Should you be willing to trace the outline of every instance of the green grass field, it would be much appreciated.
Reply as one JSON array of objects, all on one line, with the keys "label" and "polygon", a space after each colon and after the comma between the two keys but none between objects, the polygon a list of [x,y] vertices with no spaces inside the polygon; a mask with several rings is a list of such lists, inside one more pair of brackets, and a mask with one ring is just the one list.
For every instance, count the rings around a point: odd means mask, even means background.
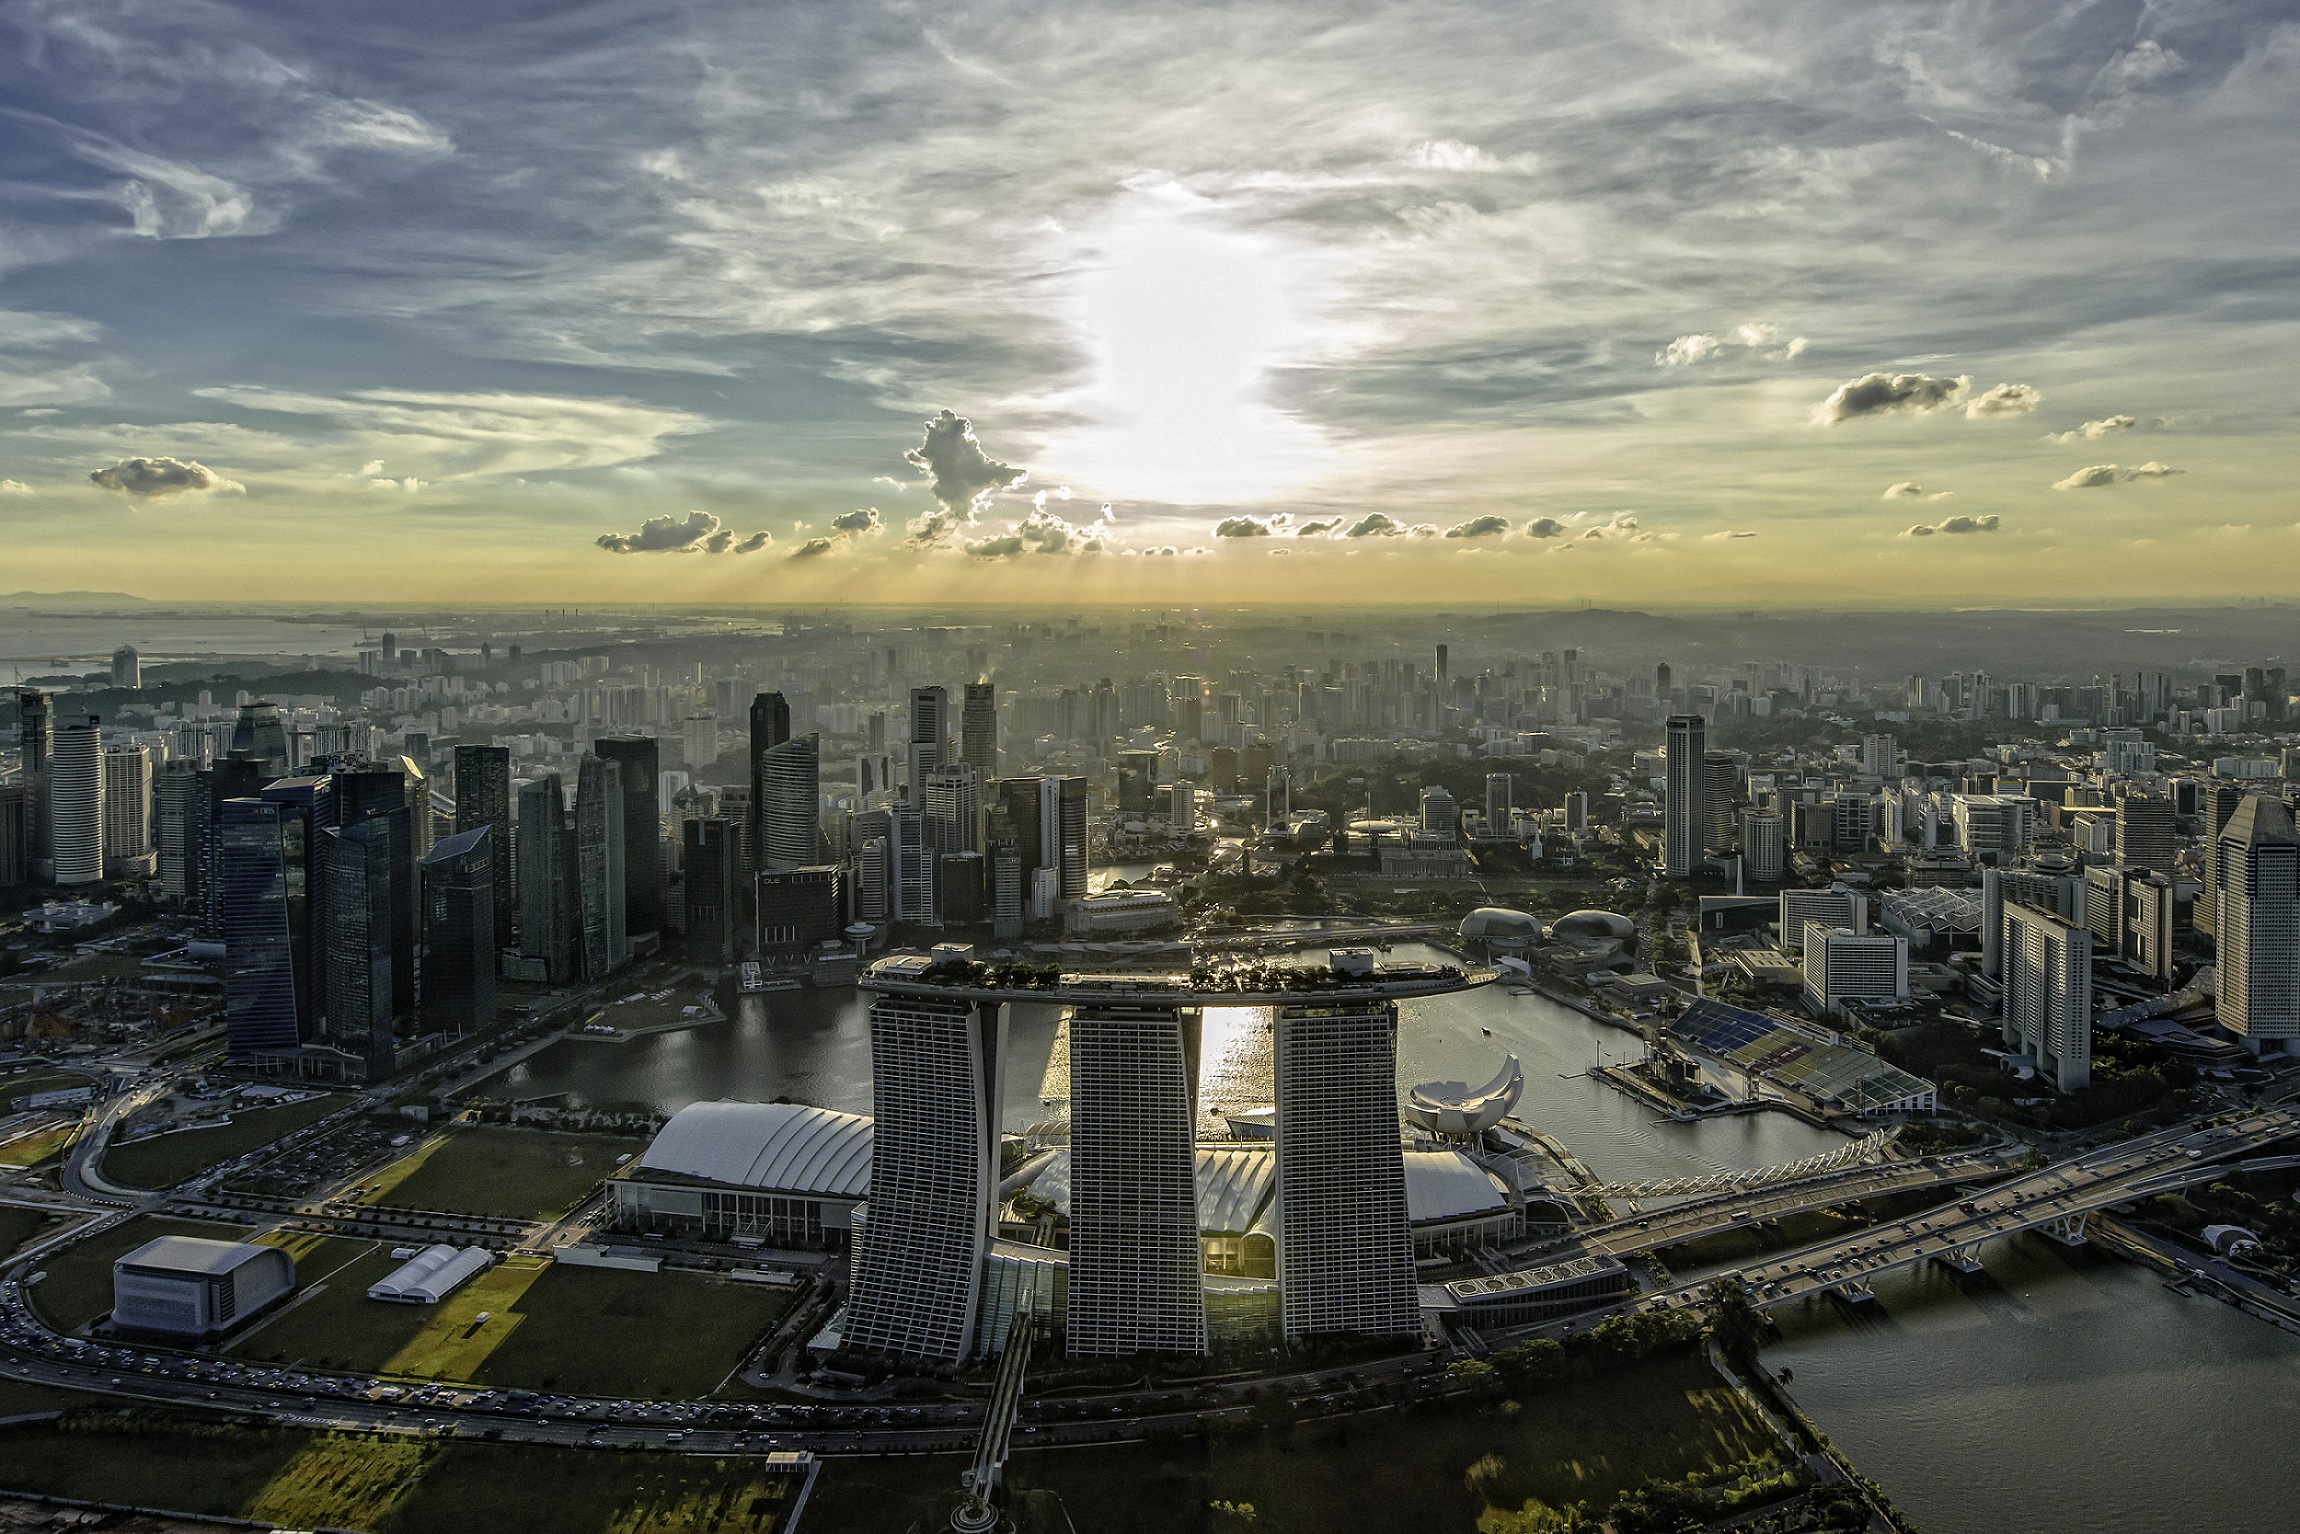
[{"label": "green grass field", "polygon": [[76,1119],[48,1125],[20,1135],[0,1145],[0,1166],[15,1168],[33,1167],[60,1155],[80,1127]]},{"label": "green grass field", "polygon": [[0,1257],[5,1257],[35,1238],[64,1227],[66,1220],[48,1211],[16,1205],[0,1205]]},{"label": "green grass field", "polygon": [[[1184,1534],[1246,1528],[1278,1534],[1472,1534],[1498,1505],[1513,1513],[1530,1500],[1554,1507],[1585,1499],[1600,1504],[1653,1476],[1675,1476],[1772,1452],[1778,1444],[1697,1354],[1680,1352],[1525,1399],[1514,1414],[1496,1406],[1303,1426],[1285,1443],[1254,1436],[1233,1444],[1136,1445],[1021,1453],[1008,1464],[1007,1483],[1018,1494],[1041,1488],[1056,1493],[1077,1528],[1103,1534]],[[963,1458],[831,1460],[807,1514],[809,1528],[896,1529],[946,1513]],[[1502,1461],[1488,1481],[1497,1502],[1469,1489],[1468,1469],[1490,1455]],[[1253,1505],[1253,1523],[1217,1519],[1209,1504],[1217,1500]]]},{"label": "green grass field", "polygon": [[370,1200],[402,1207],[520,1219],[553,1218],[575,1205],[624,1158],[645,1149],[642,1141],[614,1137],[469,1127],[428,1142],[377,1176],[380,1189]]},{"label": "green grass field", "polygon": [[[497,1534],[769,1534],[780,1527],[799,1487],[756,1461],[631,1455],[523,1446],[371,1439],[300,1431],[220,1427],[189,1418],[163,1418],[136,1424],[89,1420],[75,1433],[40,1424],[0,1429],[0,1488],[265,1520],[284,1526],[330,1525],[393,1534],[458,1534],[475,1527]],[[808,1519],[808,1531],[832,1527]]]},{"label": "green grass field", "polygon": [[110,1312],[112,1265],[117,1258],[157,1236],[175,1234],[222,1240],[243,1239],[248,1233],[244,1227],[138,1216],[111,1230],[73,1245],[42,1264],[46,1276],[29,1291],[31,1303],[48,1323],[62,1331],[72,1331]]},{"label": "green grass field", "polygon": [[168,1189],[207,1169],[274,1141],[346,1106],[344,1097],[330,1095],[282,1107],[235,1111],[229,1124],[212,1129],[188,1130],[105,1148],[101,1171],[106,1178],[129,1188]]},{"label": "green grass field", "polygon": [[[617,1396],[698,1396],[711,1392],[783,1313],[789,1302],[785,1291],[682,1274],[652,1274],[540,1264],[522,1259],[497,1265],[436,1306],[407,1306],[369,1300],[365,1289],[397,1265],[380,1246],[358,1257],[325,1280],[325,1288],[246,1334],[233,1350],[249,1358],[365,1372],[378,1371],[491,1385]],[[309,1283],[362,1243],[331,1241],[325,1254],[299,1255],[299,1276]]]}]

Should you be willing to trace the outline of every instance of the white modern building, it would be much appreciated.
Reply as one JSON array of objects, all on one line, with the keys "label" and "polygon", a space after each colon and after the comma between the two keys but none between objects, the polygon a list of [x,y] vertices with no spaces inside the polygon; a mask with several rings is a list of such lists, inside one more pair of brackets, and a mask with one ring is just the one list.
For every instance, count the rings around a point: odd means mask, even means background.
[{"label": "white modern building", "polygon": [[48,801],[54,863],[54,884],[73,887],[102,881],[103,805],[100,728],[93,720],[59,725],[52,733],[48,773]]},{"label": "white modern building", "polygon": [[1779,894],[1778,922],[1783,952],[1802,955],[1805,948],[1808,927],[1814,925],[1831,928],[1844,928],[1856,933],[1865,932],[1867,923],[1866,897],[1857,892],[1841,888],[1784,890]]},{"label": "white modern building", "polygon": [[2038,1073],[2066,1092],[2089,1085],[2092,1011],[2092,931],[2052,913],[2014,901],[2004,904],[2000,954],[2002,967],[2004,1040],[2035,1062]]},{"label": "white modern building", "polygon": [[114,1261],[111,1324],[120,1330],[159,1333],[193,1341],[228,1331],[294,1292],[296,1271],[290,1254],[276,1246],[165,1235],[144,1244]]},{"label": "white modern building", "polygon": [[151,877],[157,867],[152,844],[152,792],[153,752],[144,745],[114,745],[102,752],[102,860],[107,878]]},{"label": "white modern building", "polygon": [[1803,955],[1804,995],[1808,1004],[1829,1015],[1837,1015],[1847,1000],[1905,1001],[1909,995],[1907,940],[1896,935],[1859,933],[1844,927],[1808,926]]},{"label": "white modern building", "polygon": [[740,1236],[783,1248],[837,1248],[847,1243],[853,1210],[869,1195],[874,1127],[869,1117],[799,1104],[716,1101],[692,1103],[672,1116],[642,1154],[617,1171],[608,1184],[618,1229],[722,1240]]},{"label": "white modern building", "polygon": [[2300,1049],[2300,841],[2290,809],[2280,798],[2248,793],[2216,837],[2213,867],[2218,970],[2215,1013],[2218,1023],[2255,1053]]},{"label": "white modern building", "polygon": [[398,1304],[437,1304],[492,1264],[496,1258],[486,1248],[476,1246],[460,1248],[442,1242],[425,1248],[367,1289],[369,1299]]}]

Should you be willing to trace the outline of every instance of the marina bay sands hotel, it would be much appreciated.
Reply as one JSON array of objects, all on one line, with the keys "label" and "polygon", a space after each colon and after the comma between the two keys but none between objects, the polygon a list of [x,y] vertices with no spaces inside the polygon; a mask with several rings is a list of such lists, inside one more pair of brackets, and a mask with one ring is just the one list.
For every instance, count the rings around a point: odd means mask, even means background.
[{"label": "marina bay sands hotel", "polygon": [[[991,1349],[1018,1311],[1058,1306],[1071,1355],[1204,1354],[1209,1348],[1208,1283],[1201,1238],[1196,1088],[1201,1017],[1204,1007],[1269,1007],[1274,1020],[1275,1150],[1244,1158],[1275,1169],[1274,1277],[1283,1336],[1417,1336],[1421,1330],[1396,1084],[1397,1001],[1483,985],[1493,976],[1435,964],[1378,964],[1367,950],[1337,950],[1326,965],[1265,965],[1221,975],[1061,974],[935,954],[891,957],[872,965],[860,983],[875,995],[871,1015],[875,1116],[867,1205],[857,1216],[843,1346],[854,1350],[960,1363]],[[1001,1197],[1001,1114],[1008,1003],[1054,1004],[1069,1009],[1070,1099],[1067,1261],[995,1240]]]}]

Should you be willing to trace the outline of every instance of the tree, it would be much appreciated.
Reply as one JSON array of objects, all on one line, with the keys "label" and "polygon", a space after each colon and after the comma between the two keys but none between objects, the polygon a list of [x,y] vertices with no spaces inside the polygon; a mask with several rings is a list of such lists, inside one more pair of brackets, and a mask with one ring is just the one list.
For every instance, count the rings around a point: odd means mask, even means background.
[{"label": "tree", "polygon": [[1745,1284],[1736,1276],[1726,1275],[1712,1281],[1703,1292],[1710,1320],[1710,1334],[1729,1359],[1740,1365],[1752,1365],[1763,1336],[1764,1320],[1754,1305]]}]

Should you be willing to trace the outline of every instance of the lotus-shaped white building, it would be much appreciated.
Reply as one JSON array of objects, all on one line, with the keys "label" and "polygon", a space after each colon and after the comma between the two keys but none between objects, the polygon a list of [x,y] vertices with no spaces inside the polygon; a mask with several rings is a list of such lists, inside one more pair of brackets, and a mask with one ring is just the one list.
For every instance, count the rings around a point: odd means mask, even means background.
[{"label": "lotus-shaped white building", "polygon": [[1409,1089],[1407,1115],[1411,1120],[1434,1133],[1458,1137],[1475,1136],[1499,1123],[1515,1107],[1523,1087],[1520,1061],[1511,1054],[1491,1081],[1474,1090],[1459,1081],[1420,1083]]}]

